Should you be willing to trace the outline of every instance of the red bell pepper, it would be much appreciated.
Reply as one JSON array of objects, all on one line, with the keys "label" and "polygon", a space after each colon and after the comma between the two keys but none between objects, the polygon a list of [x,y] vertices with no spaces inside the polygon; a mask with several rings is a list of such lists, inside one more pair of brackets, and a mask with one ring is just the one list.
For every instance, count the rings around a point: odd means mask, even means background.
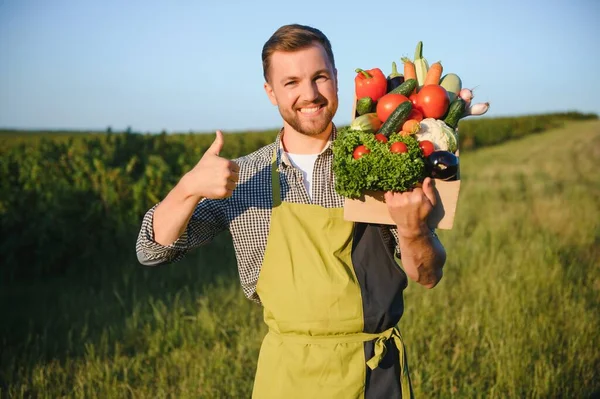
[{"label": "red bell pepper", "polygon": [[357,99],[369,96],[373,101],[377,101],[381,97],[387,93],[387,78],[379,68],[375,68],[367,70],[366,71],[359,68],[355,70],[357,74],[355,78],[355,91]]}]

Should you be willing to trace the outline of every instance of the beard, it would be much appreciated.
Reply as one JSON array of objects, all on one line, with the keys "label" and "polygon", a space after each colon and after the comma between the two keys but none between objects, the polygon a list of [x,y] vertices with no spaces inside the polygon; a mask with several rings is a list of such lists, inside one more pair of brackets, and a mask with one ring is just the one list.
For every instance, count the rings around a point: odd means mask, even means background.
[{"label": "beard", "polygon": [[308,136],[318,135],[327,129],[333,118],[337,109],[337,104],[332,105],[323,97],[321,97],[313,103],[305,105],[308,107],[318,105],[322,107],[321,111],[317,111],[322,113],[318,117],[306,118],[302,118],[299,111],[302,107],[296,107],[293,109],[285,109],[279,108],[280,113],[285,122],[291,126],[295,131]]}]

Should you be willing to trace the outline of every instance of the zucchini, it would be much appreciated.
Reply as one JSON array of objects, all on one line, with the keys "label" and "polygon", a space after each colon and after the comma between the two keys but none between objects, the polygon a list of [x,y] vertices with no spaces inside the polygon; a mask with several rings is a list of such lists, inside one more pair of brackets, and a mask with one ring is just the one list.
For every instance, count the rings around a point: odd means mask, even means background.
[{"label": "zucchini", "polygon": [[350,130],[356,130],[368,132],[376,132],[382,125],[382,123],[375,112],[369,113],[359,116],[352,121],[350,125]]},{"label": "zucchini", "polygon": [[397,94],[401,94],[408,97],[409,95],[413,93],[417,86],[417,80],[415,79],[409,79],[405,81],[401,84],[401,85],[389,92],[392,93]]},{"label": "zucchini", "polygon": [[448,126],[454,129],[457,127],[459,121],[463,115],[466,108],[466,103],[461,97],[457,97],[450,103],[447,114],[443,120]]},{"label": "zucchini", "polygon": [[387,137],[396,132],[401,128],[403,124],[407,119],[412,110],[412,101],[404,101],[393,111],[380,128],[378,133],[380,133]]},{"label": "zucchini", "polygon": [[444,87],[448,93],[451,102],[457,97],[459,93],[462,88],[462,82],[459,76],[453,73],[450,73],[443,76],[440,81],[440,86]]},{"label": "zucchini", "polygon": [[373,100],[368,96],[361,98],[357,100],[356,109],[357,114],[360,116],[371,112],[373,108]]}]

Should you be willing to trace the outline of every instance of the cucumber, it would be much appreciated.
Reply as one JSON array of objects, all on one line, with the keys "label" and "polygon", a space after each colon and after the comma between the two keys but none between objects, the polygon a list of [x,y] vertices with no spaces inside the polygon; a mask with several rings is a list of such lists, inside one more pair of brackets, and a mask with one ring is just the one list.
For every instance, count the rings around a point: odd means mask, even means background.
[{"label": "cucumber", "polygon": [[387,137],[396,132],[402,127],[402,125],[407,119],[412,110],[412,101],[404,101],[393,111],[380,128],[378,133],[380,133]]},{"label": "cucumber", "polygon": [[457,127],[459,121],[463,115],[466,108],[466,104],[464,100],[460,97],[456,97],[450,104],[446,115],[443,121],[449,126],[454,129]]},{"label": "cucumber", "polygon": [[370,97],[366,96],[361,98],[357,100],[356,109],[356,111],[359,116],[362,115],[369,113],[373,110],[373,101]]},{"label": "cucumber", "polygon": [[397,94],[401,94],[408,97],[409,95],[413,93],[417,86],[417,80],[415,79],[409,79],[405,81],[401,85],[389,92],[392,93]]}]

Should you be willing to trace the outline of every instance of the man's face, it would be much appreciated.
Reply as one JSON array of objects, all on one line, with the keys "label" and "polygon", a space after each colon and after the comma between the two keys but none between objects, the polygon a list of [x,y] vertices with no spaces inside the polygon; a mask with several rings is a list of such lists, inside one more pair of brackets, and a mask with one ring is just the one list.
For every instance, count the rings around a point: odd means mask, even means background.
[{"label": "man's face", "polygon": [[269,72],[269,82],[265,84],[265,89],[272,103],[278,106],[279,111],[286,124],[298,132],[307,135],[316,135],[325,131],[331,122],[337,110],[338,105],[337,90],[337,72],[331,64],[323,47],[318,43],[307,48],[292,52],[276,52],[272,54]]}]

